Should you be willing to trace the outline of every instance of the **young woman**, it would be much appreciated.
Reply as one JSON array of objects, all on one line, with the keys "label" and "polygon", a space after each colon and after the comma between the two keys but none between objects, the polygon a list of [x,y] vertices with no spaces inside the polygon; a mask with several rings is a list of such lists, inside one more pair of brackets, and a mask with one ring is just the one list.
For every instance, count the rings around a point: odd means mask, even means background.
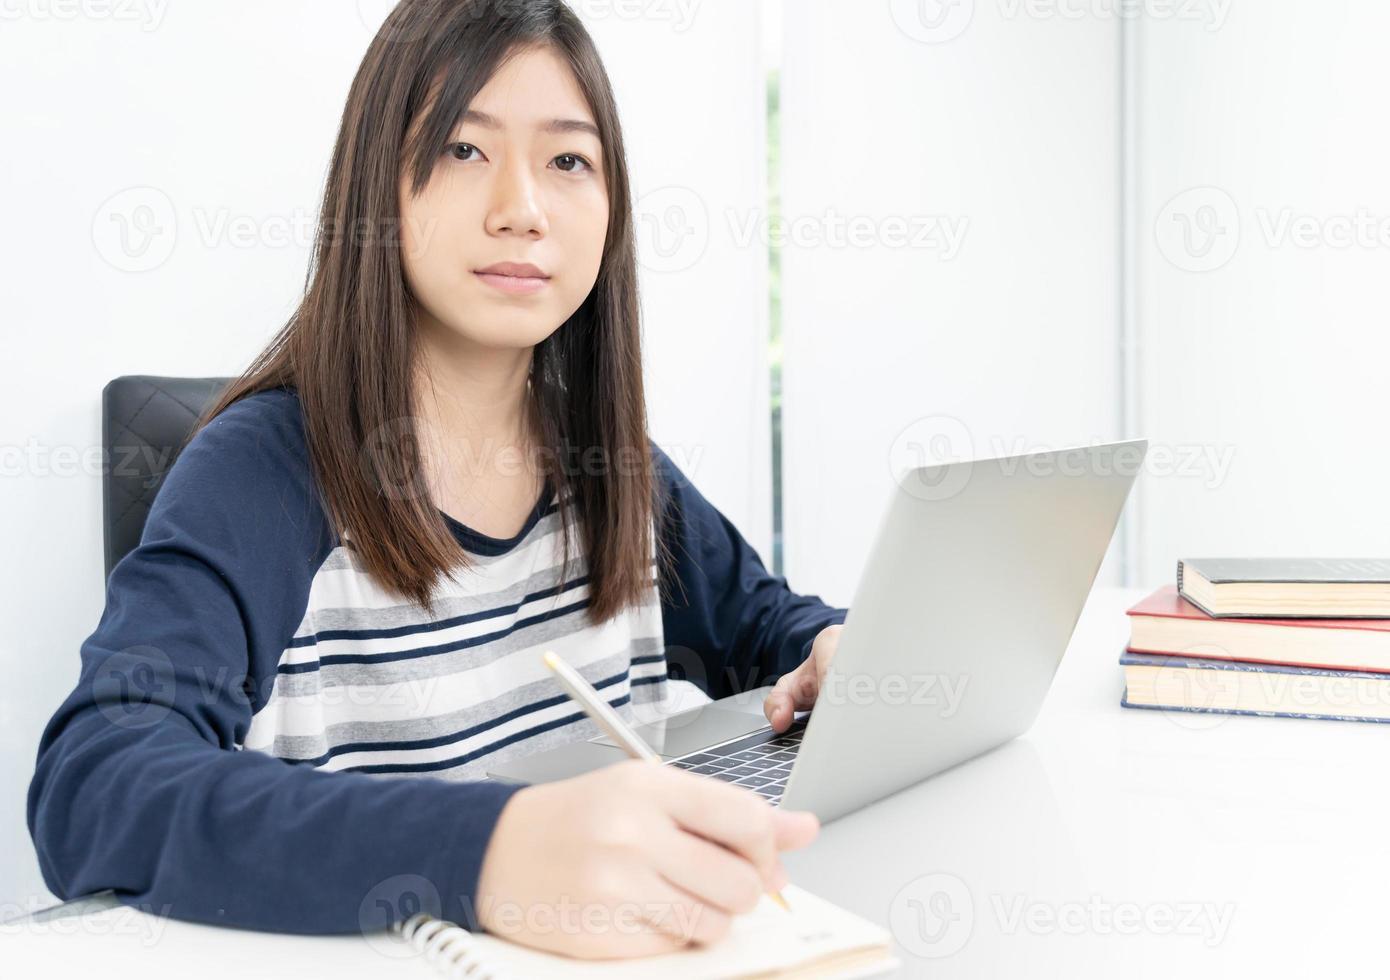
[{"label": "young woman", "polygon": [[341,932],[380,928],[420,908],[536,946],[582,956],[639,956],[716,938],[765,891],[784,883],[778,852],[806,845],[818,830],[812,815],[778,811],[750,790],[665,767],[629,762],[563,781],[520,789],[481,778],[499,760],[597,733],[546,674],[538,653],[555,648],[630,718],[665,703],[673,674],[691,677],[714,698],[781,678],[764,709],[778,730],[812,703],[846,611],[789,591],[646,434],[633,232],[623,143],[610,85],[590,38],[560,0],[404,0],[372,43],[351,90],[327,184],[307,296],[284,330],[210,410],[163,484],[138,547],[112,570],[102,620],[82,648],[80,681],[45,730],[29,798],[29,822],[47,884],[62,898],[104,889],[176,917],[277,931]]}]

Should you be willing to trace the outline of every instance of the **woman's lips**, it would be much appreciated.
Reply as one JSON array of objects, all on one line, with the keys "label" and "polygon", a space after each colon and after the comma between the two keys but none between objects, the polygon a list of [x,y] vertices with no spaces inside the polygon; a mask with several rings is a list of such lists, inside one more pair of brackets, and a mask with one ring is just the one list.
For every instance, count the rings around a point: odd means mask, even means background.
[{"label": "woman's lips", "polygon": [[545,278],[524,276],[514,276],[483,272],[474,272],[476,276],[489,285],[503,292],[513,295],[525,295],[534,293],[544,288],[549,279]]}]

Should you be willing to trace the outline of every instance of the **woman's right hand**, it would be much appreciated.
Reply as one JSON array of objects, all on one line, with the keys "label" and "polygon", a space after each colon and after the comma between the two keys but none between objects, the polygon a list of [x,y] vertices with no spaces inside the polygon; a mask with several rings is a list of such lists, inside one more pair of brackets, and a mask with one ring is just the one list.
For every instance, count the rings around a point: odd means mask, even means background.
[{"label": "woman's right hand", "polygon": [[778,852],[807,846],[819,832],[814,814],[779,810],[748,790],[671,767],[633,759],[560,782],[533,785],[515,793],[502,809],[485,854],[475,899],[478,921],[487,931],[524,945],[582,958],[636,957],[671,951],[690,943],[711,943],[726,934],[732,916],[753,909],[762,894],[787,884]]}]

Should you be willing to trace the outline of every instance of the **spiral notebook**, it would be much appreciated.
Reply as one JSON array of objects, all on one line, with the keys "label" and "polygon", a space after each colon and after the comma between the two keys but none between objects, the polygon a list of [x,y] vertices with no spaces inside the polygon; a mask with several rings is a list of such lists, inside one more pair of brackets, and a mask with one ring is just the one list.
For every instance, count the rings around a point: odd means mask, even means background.
[{"label": "spiral notebook", "polygon": [[667,980],[782,978],[853,978],[879,975],[897,966],[886,930],[802,890],[790,885],[781,891],[792,912],[779,908],[765,895],[756,910],[735,919],[727,936],[716,944],[659,956],[619,961],[580,961],[528,949],[489,935],[474,934],[424,914],[402,923],[399,933],[445,976],[483,980],[621,980],[657,977]]},{"label": "spiral notebook", "polygon": [[267,980],[434,980],[456,976],[476,980],[535,980],[659,978],[666,980],[725,978],[772,980],[776,978],[853,978],[880,975],[897,966],[886,930],[793,886],[782,890],[793,912],[782,911],[766,898],[756,910],[736,919],[729,934],[717,943],[672,954],[628,960],[583,961],[537,952],[489,935],[470,933],[447,922],[416,916],[397,930],[340,936],[296,935],[253,931],[181,921],[120,905],[107,894],[23,919],[0,922],[0,949],[4,950],[6,976],[140,976],[145,980],[197,977],[201,980],[244,980],[248,975]]}]

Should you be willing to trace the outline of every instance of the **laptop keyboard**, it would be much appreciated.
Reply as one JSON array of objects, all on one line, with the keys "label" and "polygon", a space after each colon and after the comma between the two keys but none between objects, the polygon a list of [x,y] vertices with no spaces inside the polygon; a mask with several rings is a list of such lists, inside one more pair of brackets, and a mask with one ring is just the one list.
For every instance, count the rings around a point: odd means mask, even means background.
[{"label": "laptop keyboard", "polygon": [[668,764],[702,775],[706,775],[751,789],[774,805],[778,805],[801,743],[806,723],[801,721],[792,725],[786,732],[778,734],[768,729],[673,761]]}]

